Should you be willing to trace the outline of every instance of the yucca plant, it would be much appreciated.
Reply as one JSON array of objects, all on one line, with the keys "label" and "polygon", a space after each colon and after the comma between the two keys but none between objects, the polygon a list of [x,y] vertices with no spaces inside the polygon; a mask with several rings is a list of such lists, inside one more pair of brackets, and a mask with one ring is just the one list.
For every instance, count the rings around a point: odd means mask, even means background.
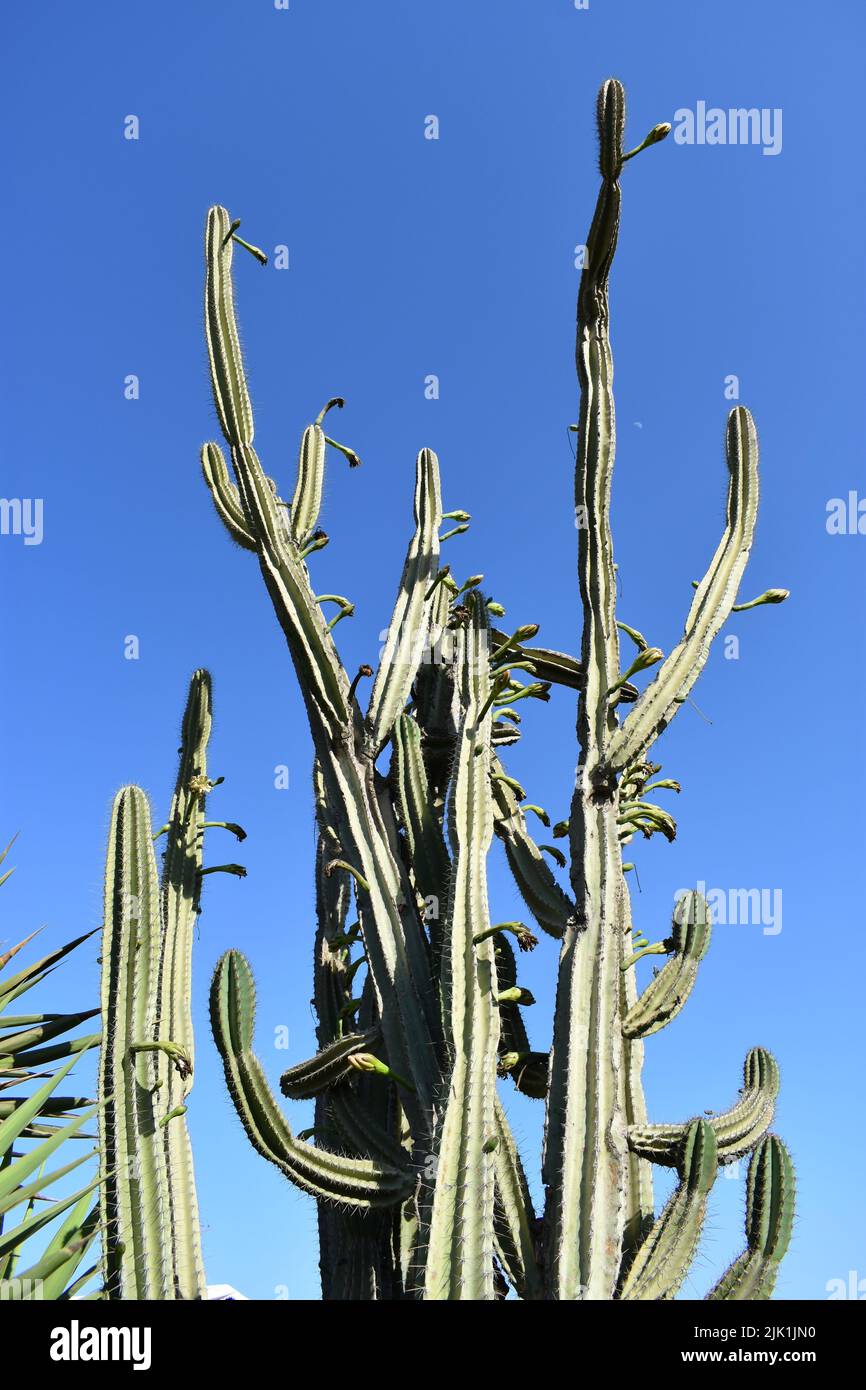
[{"label": "yucca plant", "polygon": [[[213,1028],[236,1111],[256,1149],[318,1201],[322,1284],[325,1298],[525,1299],[668,1300],[680,1290],[695,1252],[717,1168],[752,1153],[746,1253],[714,1288],[711,1298],[769,1298],[791,1226],[794,1176],[784,1147],[768,1133],[778,1089],[778,1067],[762,1048],[749,1053],[741,1096],[728,1112],[673,1124],[649,1123],[641,1082],[644,1040],[675,1018],[691,992],[712,931],[707,905],[696,891],[679,899],[669,933],[655,945],[633,932],[623,851],[636,835],[674,837],[676,822],[650,795],[679,788],[650,759],[651,747],[686,699],[734,605],[754,533],[758,496],[758,443],[750,412],[736,407],[727,423],[728,500],[725,531],[689,609],[682,640],[667,657],[618,616],[609,508],[615,442],[608,284],[620,224],[622,171],[627,162],[671,129],[658,124],[635,150],[624,150],[625,98],[620,82],[608,80],[598,96],[601,187],[588,240],[578,304],[577,363],[580,393],[575,482],[582,639],[580,658],[536,646],[537,623],[501,628],[502,606],[482,595],[479,574],[460,582],[440,559],[440,544],[468,527],[466,513],[442,510],[437,456],[423,448],[416,459],[415,521],[388,635],[365,711],[359,696],[369,665],[350,677],[337,654],[333,627],[355,610],[349,597],[318,593],[311,573],[328,538],[318,525],[327,447],[325,408],[302,435],[296,485],[289,502],[260,463],[233,302],[232,259],[239,225],[221,205],[209,210],[206,229],[205,324],[214,398],[232,469],[216,443],[205,445],[201,464],[219,516],[235,542],[255,555],[295,666],[312,732],[318,838],[314,983],[320,1051],[282,1076],[284,1095],[317,1100],[312,1134],[294,1135],[253,1052],[255,997],[251,967],[238,951],[228,951],[217,967],[210,996]],[[551,843],[536,843],[527,821],[551,822],[504,768],[501,750],[521,737],[522,700],[547,700],[554,684],[577,692],[578,773],[569,817],[552,828]],[[551,1046],[531,1047],[523,1014],[533,997],[521,983],[515,953],[538,945],[526,923],[490,921],[486,863],[494,835],[501,841],[518,888],[538,928],[561,944]],[[545,1104],[544,1213],[537,1217],[497,1085],[498,1075]],[[669,1203],[655,1216],[650,1165],[673,1168],[679,1181]],[[639,994],[635,966],[649,952],[668,957],[659,975]],[[635,646],[634,660],[621,661],[619,633]],[[785,591],[771,591],[743,607],[779,601]],[[633,678],[658,668],[642,693]],[[570,890],[556,875],[569,866]]]},{"label": "yucca plant", "polygon": [[[98,1211],[94,1194],[98,1180],[94,1174],[72,1193],[57,1199],[55,1186],[75,1172],[92,1170],[94,1151],[83,1128],[94,1117],[96,1103],[87,1097],[57,1092],[81,1056],[99,1043],[100,1034],[75,1032],[99,1013],[98,1008],[70,1013],[20,1013],[22,999],[41,984],[90,934],[83,935],[17,970],[9,971],[10,962],[39,934],[34,932],[0,955],[0,1300],[69,1299],[93,1277],[96,1265],[78,1272],[98,1230]],[[8,869],[0,878],[3,884],[12,871]],[[0,856],[2,865],[10,846]]]}]

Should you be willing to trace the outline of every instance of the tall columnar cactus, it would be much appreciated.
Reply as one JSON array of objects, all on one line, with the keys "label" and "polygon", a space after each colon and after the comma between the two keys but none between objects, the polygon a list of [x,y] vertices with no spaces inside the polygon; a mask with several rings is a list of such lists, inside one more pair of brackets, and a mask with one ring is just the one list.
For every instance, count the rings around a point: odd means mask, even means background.
[{"label": "tall columnar cactus", "polygon": [[[102,962],[102,1001],[104,1036],[99,1065],[102,1245],[105,1296],[111,1299],[196,1299],[205,1292],[192,1158],[185,1114],[193,1077],[194,1057],[190,997],[193,932],[199,910],[202,874],[216,871],[202,867],[206,796],[217,783],[207,777],[206,754],[211,728],[211,685],[208,673],[199,669],[192,677],[182,727],[179,770],[167,824],[154,836],[147,797],[138,786],[124,787],[113,804],[106,867]],[[166,835],[162,875],[157,872],[155,846]],[[242,875],[243,869],[234,864],[215,866]],[[242,838],[240,826],[218,823]]]},{"label": "tall columnar cactus", "polygon": [[[351,599],[315,592],[310,572],[328,538],[318,525],[328,439],[322,424],[333,399],[303,434],[292,502],[286,503],[259,460],[233,302],[232,259],[238,225],[221,206],[209,210],[206,232],[206,332],[215,402],[232,469],[216,443],[204,445],[201,464],[219,516],[237,544],[255,553],[296,669],[312,732],[318,833],[314,977],[319,1053],[281,1078],[287,1098],[316,1098],[315,1128],[303,1137],[293,1134],[253,1052],[254,990],[249,964],[233,950],[218,963],[211,994],[212,1024],[236,1110],[256,1148],[318,1201],[323,1293],[326,1298],[493,1299],[512,1289],[521,1299],[667,1299],[680,1289],[693,1258],[717,1168],[756,1149],[749,1189],[748,1248],[711,1297],[768,1296],[790,1230],[793,1196],[790,1163],[778,1140],[766,1138],[778,1090],[778,1067],[762,1048],[749,1052],[740,1098],[726,1114],[674,1124],[650,1124],[641,1083],[644,1041],[675,1018],[689,998],[712,935],[708,904],[694,891],[678,900],[670,935],[653,945],[633,931],[622,849],[637,835],[675,837],[676,823],[649,795],[680,787],[648,759],[653,744],[686,698],[734,604],[754,532],[758,495],[756,430],[747,410],[735,408],[727,424],[728,501],[725,532],[693,599],[681,641],[667,658],[618,617],[609,509],[615,442],[608,284],[619,229],[623,165],[670,130],[656,125],[638,148],[624,152],[625,98],[620,83],[608,80],[598,98],[601,184],[577,304],[577,367],[581,397],[575,480],[583,631],[580,659],[535,645],[536,623],[500,629],[505,609],[480,593],[481,575],[459,584],[440,557],[441,542],[468,529],[466,513],[442,511],[437,455],[423,448],[416,460],[415,520],[389,632],[366,712],[358,695],[370,666],[350,678],[337,653],[332,629],[355,609]],[[551,824],[502,764],[503,749],[521,737],[522,700],[548,700],[552,685],[578,691],[579,768],[570,813],[549,834],[570,848],[570,893],[556,877],[567,858],[558,844],[536,842],[527,818]],[[485,863],[495,835],[530,915],[561,946],[552,1048],[532,1049],[523,1015],[533,998],[520,982],[519,953],[539,943],[525,922],[490,922]],[[538,1219],[497,1087],[497,1073],[546,1105],[543,1218]],[[656,1220],[651,1164],[676,1168],[679,1185]],[[645,954],[666,954],[668,963],[639,995],[635,966]],[[656,675],[642,693],[631,679],[654,666]],[[623,670],[619,632],[637,648]],[[746,607],[787,597],[776,589]]]}]

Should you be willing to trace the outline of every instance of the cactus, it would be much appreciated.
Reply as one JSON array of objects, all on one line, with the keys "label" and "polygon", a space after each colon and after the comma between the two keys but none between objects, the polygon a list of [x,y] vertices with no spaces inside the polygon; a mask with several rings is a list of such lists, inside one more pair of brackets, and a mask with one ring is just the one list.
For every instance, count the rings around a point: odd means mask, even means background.
[{"label": "cactus", "polygon": [[[357,454],[323,434],[326,407],[304,431],[292,501],[285,502],[254,448],[254,420],[235,315],[232,264],[239,223],[220,205],[209,209],[205,240],[205,325],[214,401],[232,468],[216,442],[202,448],[202,469],[218,514],[235,543],[255,554],[300,683],[313,743],[317,833],[314,986],[319,1052],[283,1074],[287,1098],[315,1097],[314,1130],[294,1135],[253,1052],[254,984],[248,961],[232,950],[218,964],[210,996],[213,1031],[237,1114],[257,1150],[318,1202],[322,1285],[325,1299],[399,1298],[493,1300],[511,1289],[522,1299],[669,1299],[680,1289],[695,1252],[717,1167],[754,1150],[747,1251],[711,1296],[736,1297],[743,1288],[770,1289],[789,1227],[790,1166],[768,1131],[778,1090],[778,1066],[767,1051],[752,1049],[740,1098],[726,1114],[669,1126],[649,1123],[641,1082],[644,1041],[675,1018],[691,996],[712,933],[708,905],[693,891],[677,902],[671,935],[653,946],[633,928],[623,851],[637,836],[675,838],[677,822],[649,794],[680,790],[649,758],[651,747],[687,698],[729,613],[782,601],[787,591],[735,604],[755,529],[758,498],[758,438],[749,412],[737,406],[727,422],[728,497],[725,530],[689,608],[682,639],[668,657],[618,615],[609,508],[615,445],[608,283],[620,223],[622,167],[670,131],[658,124],[638,147],[624,151],[625,93],[611,78],[597,97],[601,181],[578,297],[576,360],[580,392],[575,481],[582,638],[580,657],[535,645],[539,625],[501,626],[505,611],[474,573],[461,584],[441,557],[441,545],[469,528],[465,511],[443,511],[437,456],[422,448],[415,464],[414,523],[393,614],[366,710],[360,702],[368,664],[351,677],[339,660],[335,623],[356,610],[352,598],[316,592],[311,575],[328,538],[319,526],[324,467],[334,447],[356,466]],[[552,820],[507,771],[502,751],[521,737],[525,700],[548,701],[554,688],[577,691],[578,774],[568,818],[555,824],[551,837],[569,845],[570,888],[557,876],[566,854],[533,834]],[[523,1015],[533,998],[520,982],[519,952],[539,943],[525,923],[490,921],[485,861],[498,839],[528,913],[560,950],[551,1047],[533,1050]],[[497,1073],[545,1104],[544,1214],[537,1218],[497,1086]],[[680,1184],[655,1220],[651,1164],[676,1167]],[[647,954],[667,955],[666,965],[639,996],[635,965]],[[620,632],[637,648],[631,662],[620,659]]]},{"label": "cactus", "polygon": [[[130,785],[119,791],[113,803],[105,876],[105,906],[102,953],[102,1009],[106,1027],[99,1064],[102,1259],[105,1296],[110,1299],[197,1299],[205,1292],[192,1158],[185,1116],[194,1065],[190,994],[193,931],[200,905],[206,796],[217,783],[207,778],[206,753],[211,727],[211,683],[208,673],[199,669],[192,677],[182,726],[179,770],[167,824],[154,836],[148,799],[140,788]],[[166,840],[161,880],[156,867],[155,844],[165,834]],[[240,826],[222,823],[239,838],[245,838]],[[236,865],[217,866],[242,873]]]}]

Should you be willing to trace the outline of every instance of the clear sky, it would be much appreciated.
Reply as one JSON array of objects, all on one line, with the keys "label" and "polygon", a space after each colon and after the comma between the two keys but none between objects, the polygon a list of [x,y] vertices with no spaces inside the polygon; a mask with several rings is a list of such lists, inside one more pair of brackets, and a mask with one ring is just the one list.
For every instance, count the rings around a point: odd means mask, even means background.
[{"label": "clear sky", "polygon": [[[865,535],[827,533],[827,502],[865,489],[862,60],[864,12],[857,2],[640,0],[440,0],[436,3],[240,0],[71,5],[45,0],[6,18],[3,335],[4,497],[43,499],[42,544],[0,536],[4,620],[2,841],[18,830],[15,875],[3,892],[4,939],[45,924],[54,943],[100,924],[102,863],[111,797],[121,783],[141,782],[161,824],[173,781],[180,715],[190,670],[206,664],[215,679],[211,773],[226,776],[209,809],[246,826],[248,879],[209,878],[194,961],[198,1058],[190,1111],[209,1278],[260,1298],[317,1296],[314,1206],[250,1149],[226,1094],[206,1018],[213,962],[230,945],[248,953],[259,982],[259,1051],[270,1079],[312,1050],[313,832],[309,734],[287,653],[252,557],[229,544],[199,475],[198,447],[217,434],[202,333],[202,230],[207,206],[222,201],[254,243],[290,248],[287,271],[236,254],[239,308],[263,462],[288,491],[300,432],[333,394],[348,400],[333,430],[364,458],[359,471],[333,456],[323,517],[332,544],[310,562],[318,591],[349,594],[358,614],[337,628],[347,667],[377,657],[410,529],[414,455],[423,444],[439,451],[447,506],[472,512],[470,534],[447,543],[460,573],[482,572],[515,623],[540,621],[545,643],[575,652],[580,640],[569,423],[576,419],[574,247],[585,239],[597,189],[594,95],[602,78],[618,75],[629,91],[629,144],[680,110],[766,108],[782,146],[664,143],[625,167],[622,235],[611,287],[620,446],[612,500],[623,618],[669,651],[724,524],[726,378],[756,415],[762,446],[762,515],[742,597],[785,585],[790,602],[733,617],[738,656],[719,639],[693,697],[656,749],[666,775],[680,779],[678,840],[636,847],[635,920],[653,940],[666,935],[676,888],[766,889],[774,920],[718,925],[693,998],[675,1023],[648,1042],[645,1077],[652,1118],[675,1121],[734,1101],[746,1049],[759,1042],[777,1054],[784,1078],[775,1127],[789,1142],[799,1173],[799,1217],[777,1295],[821,1300],[833,1279],[866,1278],[862,1189],[862,617]],[[556,819],[566,815],[575,762],[574,701],[566,692],[531,708],[508,766]],[[743,1175],[716,1184],[702,1254],[685,1292],[698,1298],[742,1244]],[[45,1008],[85,1008],[97,997],[96,937],[42,992]],[[557,949],[547,939],[520,970],[539,1002],[526,1019],[536,1046],[548,1046]],[[508,1101],[536,1187],[541,1106]],[[521,914],[496,845],[490,859],[494,921]],[[237,856],[213,834],[210,863]],[[281,1025],[289,1027],[289,1054],[272,1044]],[[273,786],[278,764],[289,767],[289,790]],[[428,375],[439,376],[439,399],[424,398]],[[439,117],[439,140],[424,139],[429,115]],[[126,117],[138,117],[139,139],[124,138]]]}]

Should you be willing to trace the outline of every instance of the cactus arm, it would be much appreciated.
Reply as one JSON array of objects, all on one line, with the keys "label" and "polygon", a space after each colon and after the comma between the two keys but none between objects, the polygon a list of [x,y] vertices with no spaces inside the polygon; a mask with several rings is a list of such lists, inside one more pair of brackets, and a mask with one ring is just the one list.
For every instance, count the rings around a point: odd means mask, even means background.
[{"label": "cactus arm", "polygon": [[232,459],[241,498],[256,539],[260,568],[295,665],[315,733],[323,722],[330,737],[338,736],[348,722],[348,679],[339,660],[328,625],[311,589],[306,567],[288,535],[280,506],[252,445],[234,445]]},{"label": "cactus arm", "polygon": [[795,1210],[795,1173],[788,1150],[777,1136],[768,1133],[760,1142],[751,1157],[747,1182],[746,1230],[747,1248],[731,1265],[707,1296],[712,1301],[764,1301],[772,1297],[781,1262],[790,1244]]},{"label": "cactus arm", "polygon": [[417,456],[414,502],[415,529],[407,551],[401,582],[371,696],[366,722],[371,749],[377,754],[389,737],[399,714],[406,702],[427,644],[431,609],[427,594],[438,567],[439,549],[439,528],[443,519],[437,456],[431,449],[421,449]]},{"label": "cactus arm", "polygon": [[[580,662],[572,656],[555,650],[512,641],[509,644],[510,658],[520,663],[528,662],[536,679],[565,687],[580,690],[583,682],[583,672]],[[497,647],[509,640],[508,634],[493,628],[490,635]]]},{"label": "cactus arm", "polygon": [[231,247],[228,212],[218,207],[209,211],[206,236],[206,326],[212,381],[219,417],[229,444],[242,507],[255,540],[262,575],[288,643],[307,708],[328,799],[334,807],[336,828],[345,858],[350,859],[367,886],[359,901],[368,962],[375,981],[389,1062],[399,1074],[410,1076],[418,1091],[414,1122],[419,1133],[424,1130],[423,1108],[430,1105],[437,1069],[426,1017],[430,981],[426,961],[419,973],[415,941],[407,944],[398,905],[401,894],[400,871],[392,856],[376,799],[371,767],[355,756],[352,740],[348,678],[339,660],[330,631],[310,585],[307,571],[273,490],[252,447],[252,417],[238,343],[231,286]]},{"label": "cactus arm", "polygon": [[[627,1158],[626,1206],[623,1245],[623,1260],[629,1262],[653,1222],[654,1206],[652,1164],[629,1147]],[[630,1036],[623,1031],[622,1102],[626,1124],[629,1128],[647,1125],[648,1115],[642,1080],[644,1045],[641,1038]],[[625,1020],[637,1002],[636,971],[621,971],[621,1017]],[[630,900],[626,893],[627,929],[623,943],[623,953],[629,953],[633,937]]]},{"label": "cactus arm", "polygon": [[249,530],[237,487],[230,478],[224,456],[218,445],[212,442],[204,445],[201,452],[201,463],[203,476],[210,491],[217,513],[234,541],[243,548],[252,551],[256,549],[255,541]]},{"label": "cactus arm", "polygon": [[422,955],[424,943],[413,927],[411,940],[407,943],[402,913],[407,910],[400,867],[394,859],[372,781],[372,768],[362,768],[350,757],[327,756],[323,760],[328,799],[339,811],[339,835],[344,851],[349,851],[366,887],[356,884],[358,908],[367,960],[375,987],[389,1064],[401,1075],[410,1077],[417,1090],[417,1100],[406,1097],[405,1104],[412,1114],[413,1127],[420,1137],[426,1132],[424,1112],[432,1106],[438,1071],[432,1028],[433,1004],[429,965]]},{"label": "cactus arm", "polygon": [[689,892],[680,899],[675,910],[671,940],[672,957],[629,1009],[623,1021],[623,1033],[626,1038],[646,1038],[668,1024],[681,1010],[694,987],[700,963],[709,947],[711,932],[711,916],[705,900],[696,892]]},{"label": "cactus arm", "polygon": [[348,720],[348,684],[325,621],[315,601],[304,566],[272,488],[253,448],[254,424],[238,336],[231,275],[232,253],[229,213],[217,205],[208,212],[205,240],[205,324],[213,393],[222,430],[230,449],[246,531],[254,538],[264,579],[296,665],[311,719],[324,720],[333,736]]},{"label": "cactus arm", "polygon": [[729,473],[726,528],[707,573],[695,593],[680,643],[662,664],[657,675],[634,706],[625,722],[610,741],[607,766],[616,773],[643,754],[662,732],[686,697],[706,664],[710,646],[726,620],[735,601],[754,535],[759,497],[757,433],[750,413],[743,407],[735,407],[729,415],[726,436],[727,461]]},{"label": "cactus arm", "polygon": [[[521,896],[538,924],[548,934],[560,940],[574,918],[575,906],[559,884],[537,844],[529,833],[518,799],[508,782],[498,775],[493,783],[495,832],[504,845],[508,863]],[[503,774],[503,768],[499,758],[493,757],[492,766],[494,774]]]},{"label": "cactus arm", "polygon": [[443,1000],[450,1062],[445,1109],[436,1138],[436,1177],[430,1204],[424,1271],[424,1296],[428,1299],[493,1299],[494,1153],[497,1143],[495,1066],[499,1023],[493,938],[482,936],[489,924],[485,862],[494,831],[490,777],[490,678],[487,657],[488,619],[480,594],[472,595],[470,618],[462,641],[459,668],[464,717],[459,731],[448,811],[452,866],[448,913],[443,934],[442,974]]},{"label": "cactus arm", "polygon": [[171,1297],[163,1204],[166,1181],[165,1158],[157,1128],[155,1090],[160,1076],[156,1052],[132,1053],[130,1044],[150,1038],[153,1030],[152,1003],[156,988],[160,926],[159,893],[149,809],[145,795],[138,787],[127,787],[117,794],[113,805],[105,877],[105,906],[102,953],[102,1011],[105,1031],[99,1059],[99,1095],[105,1100],[100,1112],[100,1150],[104,1181],[100,1190],[104,1282],[109,1298],[164,1298]]},{"label": "cactus arm", "polygon": [[321,506],[324,475],[325,453],[325,436],[320,424],[315,423],[306,427],[303,433],[299,450],[298,471],[296,485],[290,510],[292,535],[296,544],[302,547],[315,528]]},{"label": "cactus arm", "polygon": [[210,1001],[211,1024],[236,1112],[257,1152],[281,1169],[295,1184],[312,1195],[361,1210],[396,1203],[409,1195],[413,1187],[411,1173],[364,1160],[331,1154],[294,1136],[274,1099],[252,1047],[255,1013],[255,988],[247,960],[237,951],[228,951],[218,963],[212,983]]},{"label": "cactus arm", "polygon": [[640,1247],[622,1285],[620,1298],[624,1301],[670,1300],[676,1295],[687,1273],[698,1244],[706,1213],[707,1198],[717,1175],[717,1156],[714,1130],[705,1120],[695,1120],[687,1128],[679,1162],[680,1182],[669,1202]]},{"label": "cactus arm", "polygon": [[[716,1136],[719,1162],[725,1164],[736,1161],[750,1151],[768,1130],[772,1122],[780,1084],[779,1067],[773,1055],[761,1048],[753,1048],[746,1056],[744,1067],[744,1083],[738,1102],[727,1111],[712,1117],[710,1121]],[[687,1125],[649,1124],[629,1129],[628,1142],[633,1152],[663,1166],[675,1166]]]},{"label": "cactus arm", "polygon": [[225,208],[216,206],[209,210],[206,228],[206,258],[205,321],[211,380],[215,404],[222,432],[227,441],[233,444],[252,444],[254,436],[254,422],[244,369],[234,307],[231,270],[233,249],[229,214]]},{"label": "cactus arm", "polygon": [[441,828],[432,808],[430,792],[421,746],[421,733],[417,722],[410,715],[400,714],[395,723],[393,733],[394,755],[392,774],[395,798],[405,832],[414,875],[418,891],[423,898],[434,898],[444,904],[450,870],[450,861]]},{"label": "cactus arm", "polygon": [[523,1166],[502,1105],[497,1096],[495,1106],[498,1143],[494,1153],[495,1165],[495,1201],[494,1224],[496,1252],[516,1292],[522,1300],[540,1300],[543,1296],[543,1283],[535,1248],[535,1216]]},{"label": "cactus arm", "polygon": [[[509,1053],[528,1054],[531,1050],[528,1036],[519,1004],[512,1002],[500,1003],[500,1034],[498,1048],[500,1054]],[[514,989],[517,985],[517,970],[515,956],[510,944],[502,934],[498,934],[493,942],[498,994]]]},{"label": "cactus arm", "polygon": [[354,1054],[367,1052],[380,1037],[380,1031],[377,1027],[360,1033],[351,1033],[330,1043],[309,1059],[295,1065],[284,1072],[280,1079],[280,1089],[287,1098],[298,1100],[313,1098],[343,1081],[351,1079],[357,1074],[349,1060]]}]

